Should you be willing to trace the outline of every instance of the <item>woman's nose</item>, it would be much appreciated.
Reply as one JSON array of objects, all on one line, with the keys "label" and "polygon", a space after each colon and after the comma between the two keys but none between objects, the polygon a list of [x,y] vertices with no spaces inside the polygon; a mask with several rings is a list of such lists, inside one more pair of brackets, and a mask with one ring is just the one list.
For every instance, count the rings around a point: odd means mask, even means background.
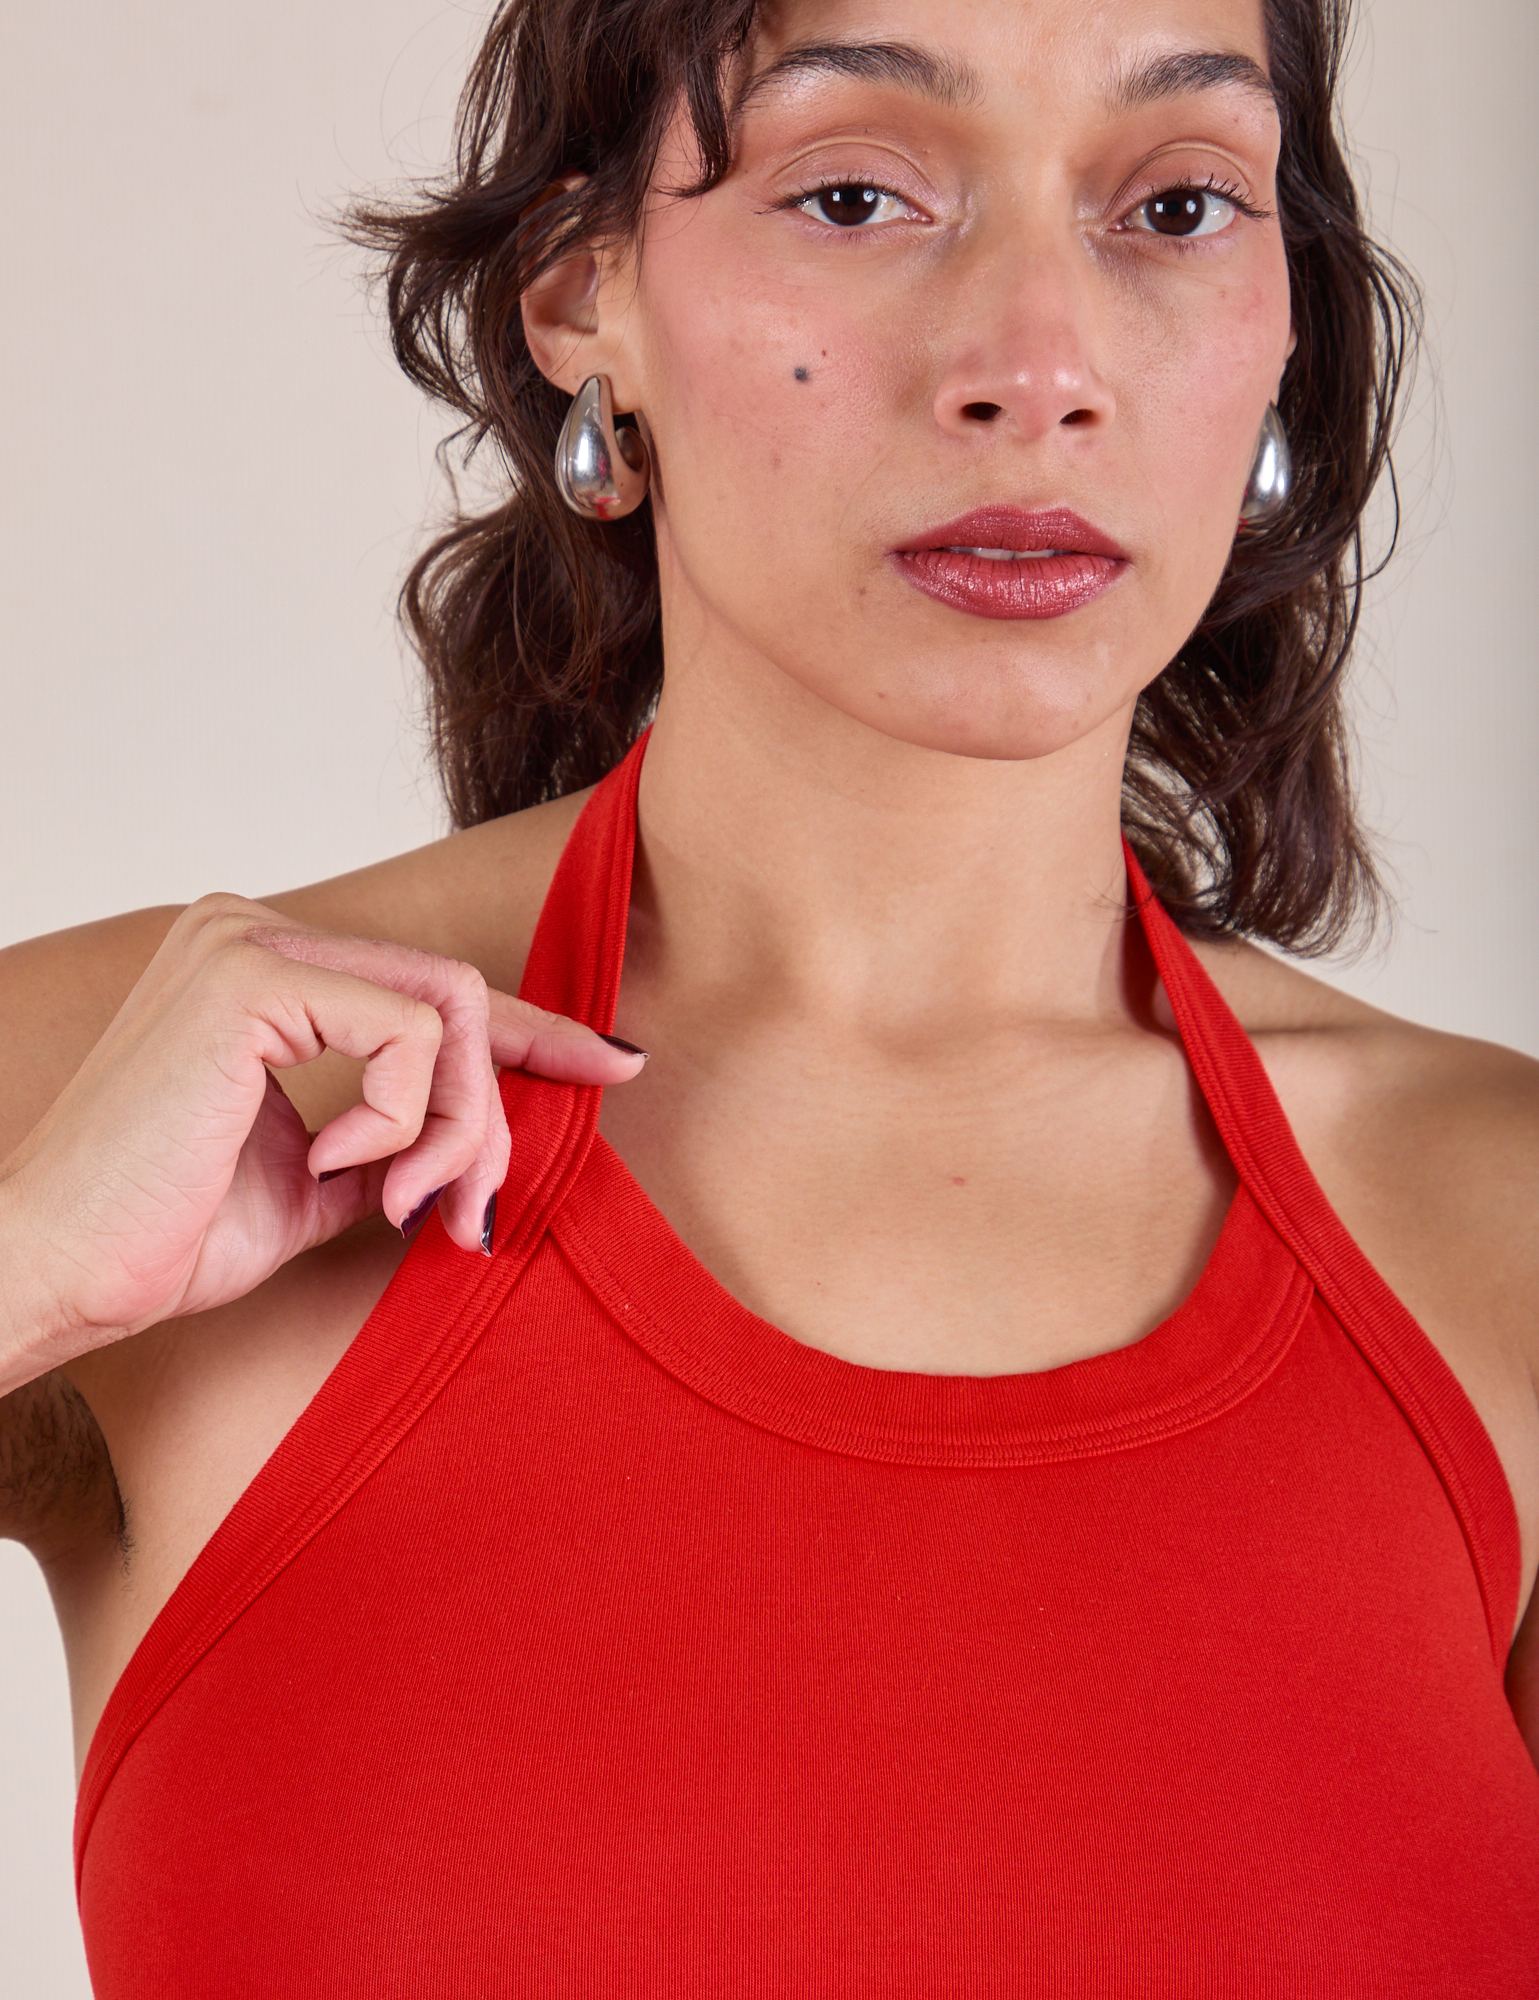
[{"label": "woman's nose", "polygon": [[1081,269],[1071,248],[998,248],[954,294],[956,310],[947,316],[945,358],[934,401],[935,418],[946,432],[967,436],[988,429],[1014,432],[1024,441],[1038,441],[1061,427],[1103,430],[1115,414],[1115,398],[1096,361],[1096,316],[1090,273]]}]

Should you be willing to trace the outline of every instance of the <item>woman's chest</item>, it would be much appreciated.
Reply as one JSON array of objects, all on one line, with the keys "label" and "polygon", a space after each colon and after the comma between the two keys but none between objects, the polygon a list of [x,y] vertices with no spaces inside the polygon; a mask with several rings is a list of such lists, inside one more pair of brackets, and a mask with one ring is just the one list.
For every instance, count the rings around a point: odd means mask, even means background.
[{"label": "woman's chest", "polygon": [[[929,1385],[898,1445],[808,1446],[766,1409],[744,1422],[723,1376],[684,1382],[679,1345],[715,1339],[697,1287],[653,1287],[660,1332],[627,1331],[625,1301],[578,1274],[576,1238],[598,1247],[621,1288],[639,1275],[599,1198],[620,1192],[607,1166],[548,1238],[436,1400],[364,1482],[289,1545],[227,1537],[199,1599],[228,1609],[209,1623],[198,1606],[153,1640],[135,1678],[164,1692],[87,1791],[83,1910],[105,1994],[182,1990],[196,1956],[199,1992],[242,1991],[239,1952],[261,1935],[303,1986],[335,1984],[341,1937],[351,1980],[385,1992],[402,1962],[431,1991],[636,1991],[950,1990],[992,1966],[1013,1992],[1220,1989],[1241,1967],[1254,1990],[1459,1988],[1477,1967],[1516,1977],[1539,1896],[1539,1793],[1504,1706],[1468,1552],[1440,1481],[1395,1409],[1318,1314],[1308,1314],[1240,1400],[1116,1450],[1025,1420],[991,1463],[935,1464],[937,1408],[953,1411],[952,1441],[984,1446],[989,1401],[1034,1404],[1053,1387]],[[793,1424],[814,1417],[831,1362],[779,1371]],[[321,1501],[268,1478],[263,1501]]]},{"label": "woman's chest", "polygon": [[1194,1286],[1217,1239],[1236,1179],[1180,1057],[1128,1064],[1076,1053],[1045,1077],[1006,1055],[866,1068],[803,1050],[773,1061],[696,1056],[687,1070],[659,1063],[632,1087],[605,1095],[599,1129],[678,1237],[736,1301],[802,1343],[866,1367],[986,1376],[1052,1368],[1128,1345],[1167,1317]]}]

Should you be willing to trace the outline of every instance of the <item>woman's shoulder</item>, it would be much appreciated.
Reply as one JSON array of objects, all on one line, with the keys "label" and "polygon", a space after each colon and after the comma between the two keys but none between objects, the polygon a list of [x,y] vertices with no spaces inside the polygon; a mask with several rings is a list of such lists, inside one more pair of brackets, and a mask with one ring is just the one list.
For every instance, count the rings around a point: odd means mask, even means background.
[{"label": "woman's shoulder", "polygon": [[1306,1158],[1351,1234],[1440,1344],[1492,1340],[1539,1365],[1539,1063],[1516,1050],[1409,1022],[1363,1002],[1252,945],[1202,944],[1196,953],[1257,1049]]},{"label": "woman's shoulder", "polygon": [[1364,1002],[1266,951],[1245,943],[1200,943],[1195,948],[1199,959],[1258,1049],[1275,1085],[1309,1109],[1314,1122],[1327,1115],[1372,1145],[1419,1131],[1424,1142],[1479,1140],[1484,1149],[1504,1139],[1516,1145],[1539,1143],[1539,1061],[1505,1046],[1420,1025]]},{"label": "woman's shoulder", "polygon": [[[255,899],[302,924],[400,943],[474,964],[498,990],[516,993],[545,892],[567,837],[588,795],[584,792],[497,819],[354,871]],[[0,950],[0,1161],[5,1158],[35,1125],[107,1028],[185,906],[163,905],[131,911],[29,939]]]},{"label": "woman's shoulder", "polygon": [[262,899],[282,913],[319,928],[401,943],[475,965],[498,991],[516,992],[547,889],[568,836],[590,793],[583,791],[484,823],[359,870]]}]

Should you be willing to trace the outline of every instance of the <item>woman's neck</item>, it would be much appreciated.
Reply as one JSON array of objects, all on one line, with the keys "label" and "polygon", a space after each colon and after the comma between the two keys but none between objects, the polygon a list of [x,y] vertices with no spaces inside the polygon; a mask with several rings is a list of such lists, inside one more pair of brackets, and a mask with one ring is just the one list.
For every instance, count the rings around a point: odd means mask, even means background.
[{"label": "woman's neck", "polygon": [[1006,762],[943,754],[887,738],[784,680],[752,703],[713,689],[707,677],[687,675],[665,689],[643,769],[639,799],[640,842],[627,973],[657,987],[804,1015],[863,1036],[897,1037],[985,1030],[1009,1020],[1088,1023],[1126,1017],[1125,879],[1119,832],[1121,780],[1130,717],[1120,714],[1052,757]]}]

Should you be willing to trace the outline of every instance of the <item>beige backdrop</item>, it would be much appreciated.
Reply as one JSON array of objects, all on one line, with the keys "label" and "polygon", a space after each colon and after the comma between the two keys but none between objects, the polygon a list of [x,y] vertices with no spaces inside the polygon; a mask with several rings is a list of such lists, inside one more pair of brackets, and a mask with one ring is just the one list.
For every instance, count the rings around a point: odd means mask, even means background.
[{"label": "beige backdrop", "polygon": [[[419,843],[442,829],[420,752],[412,680],[391,627],[392,592],[437,490],[431,455],[441,427],[394,372],[356,283],[356,261],[331,243],[321,217],[345,191],[441,163],[454,94],[486,7],[411,0],[273,0],[258,10],[147,0],[131,7],[84,5],[19,10],[10,22],[0,100],[10,294],[5,314],[4,733],[0,740],[0,942],[139,904],[182,900],[216,886],[260,895]],[[1402,555],[1374,594],[1359,683],[1368,797],[1403,895],[1393,947],[1335,978],[1400,1013],[1539,1052],[1539,933],[1530,871],[1539,830],[1536,503],[1539,124],[1531,117],[1539,22],[1534,0],[1370,0],[1353,68],[1353,131],[1381,229],[1423,275],[1440,383],[1424,378],[1399,457],[1408,518]],[[0,1991],[30,2000],[81,2000],[88,1992],[69,1888],[71,1781],[63,1668],[37,1571],[13,1544],[0,1547]]]}]

